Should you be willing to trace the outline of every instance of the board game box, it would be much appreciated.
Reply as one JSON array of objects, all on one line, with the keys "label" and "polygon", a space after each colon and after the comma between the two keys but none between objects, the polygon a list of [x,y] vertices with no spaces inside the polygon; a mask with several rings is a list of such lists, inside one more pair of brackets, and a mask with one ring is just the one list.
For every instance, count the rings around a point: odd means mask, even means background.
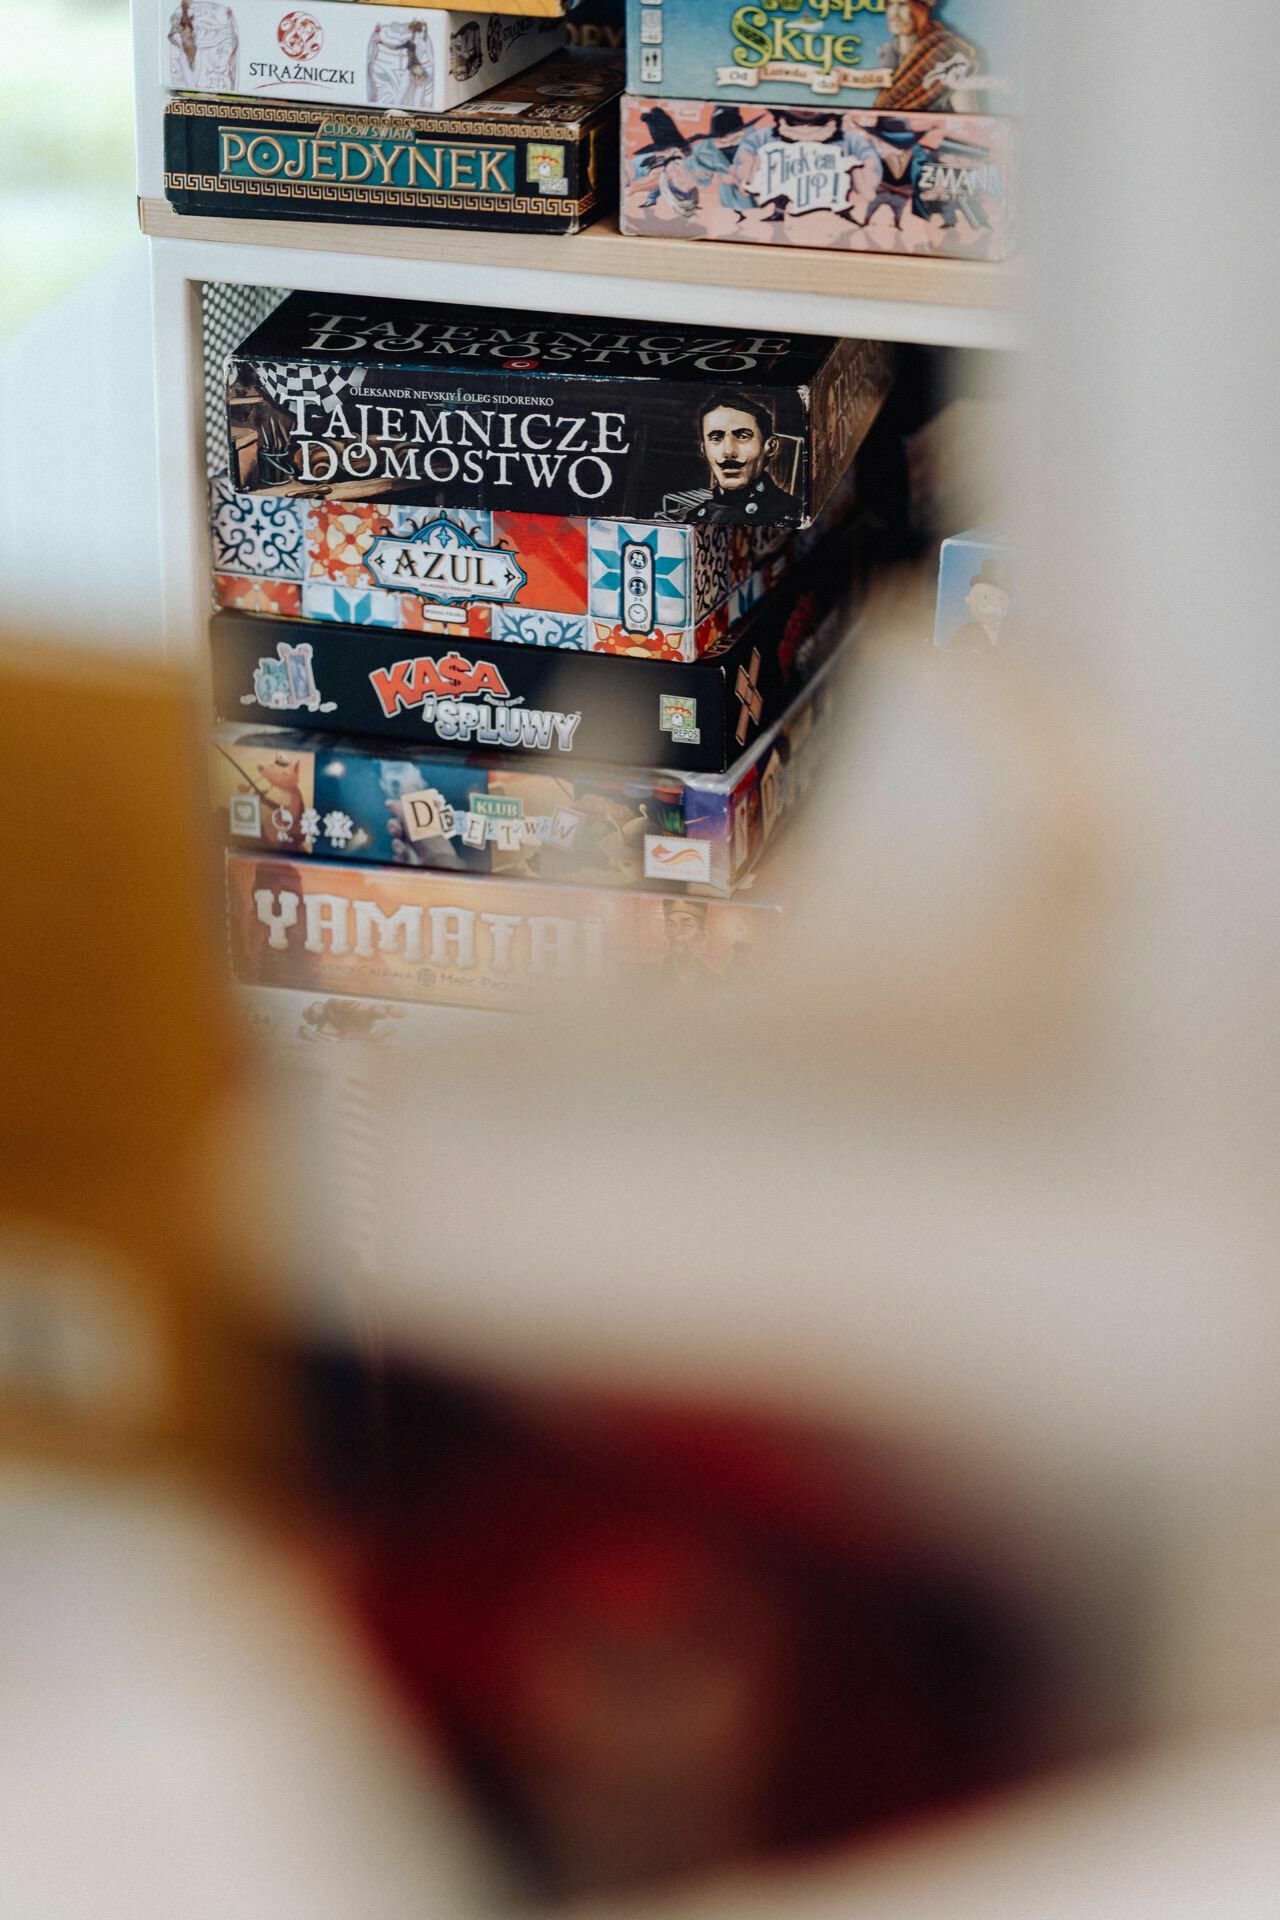
[{"label": "board game box", "polygon": [[578,767],[544,773],[524,759],[493,754],[460,755],[414,747],[380,749],[368,740],[345,740],[285,728],[222,726],[211,740],[211,789],[217,835],[236,850],[503,875],[510,878],[727,895],[745,881],[781,823],[811,788],[830,730],[836,687],[830,667],[800,696],[784,718],[723,776]]},{"label": "board game box", "polygon": [[889,385],[894,357],[883,343],[728,329],[715,330],[295,292],[229,356],[226,373],[233,484],[242,491],[378,501],[392,498],[442,507],[714,525],[808,525],[848,471]]},{"label": "board game box", "polygon": [[221,612],[210,623],[216,719],[299,725],[323,732],[527,754],[551,767],[568,761],[722,774],[774,724],[838,649],[860,611],[868,574],[853,530],[840,530],[801,568],[794,569],[724,643],[695,662],[668,662],[563,649],[515,646],[481,638],[452,640],[329,623],[268,620],[253,614]]},{"label": "board game box", "polygon": [[566,21],[570,44],[578,46],[608,48],[620,51],[625,47],[625,0],[581,0]]},{"label": "board game box", "polygon": [[1019,66],[1018,31],[1022,0],[747,0],[627,0],[628,90],[633,93],[717,102],[733,100],[788,106],[815,102],[895,112],[970,112],[1003,115],[1017,111]]},{"label": "board game box", "polygon": [[578,231],[615,204],[617,126],[623,66],[618,55],[567,49],[463,107],[435,115],[177,96],[164,110],[165,191],[169,203],[181,214],[399,224],[564,234]]},{"label": "board game box", "polygon": [[976,529],[945,540],[941,550],[935,626],[935,646],[955,657],[981,660],[1010,655],[1019,646],[1019,555],[996,535]]},{"label": "board game box", "polygon": [[[487,0],[484,11],[497,14],[554,18],[570,16],[577,11],[580,5],[588,8],[599,0]],[[447,10],[456,4],[456,0],[353,0],[357,4],[375,5],[384,4],[405,8],[409,7],[424,8],[429,11]]]},{"label": "board game box", "polygon": [[312,0],[304,7],[274,0],[160,0],[168,21],[162,56],[162,84],[174,91],[438,113],[474,99],[567,44],[562,20],[473,11],[432,11],[417,15],[390,5],[357,12],[344,0]]},{"label": "board game box", "polygon": [[936,114],[890,114],[819,105],[773,108],[628,96],[623,103],[621,227],[630,234],[991,260],[1002,260],[1013,250],[1012,182],[1015,121]]},{"label": "board game box", "polygon": [[852,510],[853,480],[843,483],[812,528],[796,531],[770,527],[686,526],[468,511],[235,493],[224,475],[211,485],[211,539],[215,606],[292,617],[346,622],[661,659],[694,659],[725,638],[772,586]]},{"label": "board game box", "polygon": [[285,856],[233,854],[226,862],[232,972],[240,985],[372,1000],[521,1011],[563,991],[604,983],[673,1005],[706,1003],[724,991],[753,984],[778,931],[782,911],[776,900],[718,901],[600,887],[563,887],[419,870],[291,861]]}]

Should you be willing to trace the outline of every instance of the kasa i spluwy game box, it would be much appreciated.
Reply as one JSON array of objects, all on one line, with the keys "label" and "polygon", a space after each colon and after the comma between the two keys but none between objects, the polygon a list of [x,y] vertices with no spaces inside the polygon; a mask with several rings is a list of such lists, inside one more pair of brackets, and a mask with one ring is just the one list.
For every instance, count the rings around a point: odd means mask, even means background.
[{"label": "kasa i spluwy game box", "polygon": [[826,104],[898,112],[963,112],[1005,116],[1018,111],[1019,16],[1026,0],[695,0],[627,0],[628,89],[630,93],[716,102],[749,100],[772,105]]},{"label": "kasa i spluwy game box", "polygon": [[807,525],[816,517],[847,471],[880,405],[892,370],[892,352],[878,343],[727,329],[718,331],[295,292],[228,357],[227,390],[233,484],[240,490],[539,514],[752,525]]},{"label": "kasa i spluwy game box", "polygon": [[470,103],[438,114],[186,97],[170,99],[164,114],[165,192],[172,207],[180,214],[455,227],[504,232],[574,233],[616,204],[617,136],[622,67],[618,54],[568,49]]},{"label": "kasa i spluwy game box", "polygon": [[212,736],[210,769],[215,833],[234,850],[493,875],[514,879],[724,895],[734,891],[748,877],[783,820],[800,805],[815,779],[830,735],[837,685],[830,667],[806,690],[780,722],[722,777],[584,767],[546,771],[524,759],[496,754],[451,754],[408,746],[388,751],[367,740],[344,740],[284,728],[223,726]]}]

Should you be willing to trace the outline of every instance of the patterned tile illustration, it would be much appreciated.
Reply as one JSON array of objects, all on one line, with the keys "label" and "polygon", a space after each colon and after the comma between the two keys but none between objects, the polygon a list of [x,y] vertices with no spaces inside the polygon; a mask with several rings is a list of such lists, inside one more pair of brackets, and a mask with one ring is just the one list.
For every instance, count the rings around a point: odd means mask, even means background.
[{"label": "patterned tile illustration", "polygon": [[401,625],[401,603],[403,596],[379,588],[349,587],[307,578],[301,588],[302,614],[307,618],[358,625],[396,628]]},{"label": "patterned tile illustration", "polygon": [[270,581],[218,573],[214,577],[214,597],[216,606],[295,619],[301,615],[301,584],[295,581]]},{"label": "patterned tile illustration", "polygon": [[215,572],[270,579],[299,579],[302,573],[303,535],[301,515],[296,501],[236,493],[225,474],[211,484],[211,547]]},{"label": "patterned tile illustration", "polygon": [[586,650],[589,643],[588,622],[585,617],[517,607],[495,606],[492,613],[492,636],[494,640],[531,646]]},{"label": "patterned tile illustration", "polygon": [[654,628],[684,624],[693,618],[690,597],[690,571],[691,531],[685,528],[595,520],[590,526],[590,611],[594,619],[612,624],[623,618],[623,562],[627,546],[646,546],[652,554]]},{"label": "patterned tile illustration", "polygon": [[393,530],[388,513],[384,507],[326,501],[309,501],[305,507],[306,571],[309,579],[328,581],[340,586],[372,588],[375,584],[365,568],[364,557],[377,538]]}]

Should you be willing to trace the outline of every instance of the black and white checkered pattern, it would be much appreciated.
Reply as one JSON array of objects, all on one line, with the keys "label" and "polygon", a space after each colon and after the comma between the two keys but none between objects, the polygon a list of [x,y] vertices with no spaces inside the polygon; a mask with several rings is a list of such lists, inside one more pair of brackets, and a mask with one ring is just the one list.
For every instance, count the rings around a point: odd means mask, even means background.
[{"label": "black and white checkered pattern", "polygon": [[288,407],[295,400],[317,401],[322,404],[345,399],[347,395],[358,390],[368,369],[361,367],[348,372],[336,365],[318,362],[256,363],[252,365],[262,389],[277,406]]},{"label": "black and white checkered pattern", "polygon": [[287,296],[288,290],[208,281],[201,284],[204,421],[207,471],[211,477],[224,472],[229,464],[226,409],[225,364],[230,354]]}]

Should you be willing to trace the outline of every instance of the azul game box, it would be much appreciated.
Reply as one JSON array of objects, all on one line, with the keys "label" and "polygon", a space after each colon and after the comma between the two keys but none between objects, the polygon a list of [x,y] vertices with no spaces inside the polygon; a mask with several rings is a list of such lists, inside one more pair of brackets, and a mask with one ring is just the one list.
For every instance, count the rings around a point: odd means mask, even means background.
[{"label": "azul game box", "polygon": [[1000,115],[1016,112],[1019,60],[1017,33],[1022,0],[747,0],[627,0],[628,90],[633,93],[717,102],[737,99],[786,106],[815,102],[896,112],[973,112]]},{"label": "azul game box", "polygon": [[668,525],[363,503],[235,493],[223,475],[210,487],[214,602],[219,607],[298,617],[673,660],[695,658],[722,641],[761,598],[853,505],[852,479],[840,486],[815,526],[801,531],[762,527]]},{"label": "azul game box", "polygon": [[793,570],[727,641],[695,662],[666,662],[564,649],[515,646],[491,640],[416,636],[367,627],[268,620],[249,614],[219,612],[210,622],[216,719],[293,724],[331,733],[530,754],[550,767],[573,761],[722,774],[775,722],[839,647],[862,604],[866,578],[855,529],[835,532],[804,567]]},{"label": "azul game box", "polygon": [[178,213],[451,227],[558,234],[574,233],[614,205],[616,135],[622,72],[619,56],[567,49],[463,107],[433,114],[183,97],[170,99],[164,110],[165,191]]},{"label": "azul game box", "polygon": [[781,922],[777,903],[700,900],[602,887],[555,887],[473,875],[294,861],[283,856],[229,855],[227,877],[232,970],[241,985],[301,990],[316,996],[347,995],[376,1000],[523,1011],[554,992],[604,981],[695,1004],[726,986],[751,983]]},{"label": "azul game box", "polygon": [[566,44],[562,21],[467,11],[434,11],[416,15],[391,5],[357,12],[344,0],[312,0],[303,8],[281,0],[160,0],[169,17],[163,52],[162,83],[173,91],[435,112],[462,104],[504,82]]},{"label": "azul game box", "polygon": [[294,293],[229,356],[226,373],[233,483],[239,490],[541,514],[733,525],[806,525],[814,520],[850,467],[885,395],[894,360],[882,343],[727,329],[717,331],[536,313],[526,314],[332,294]]},{"label": "azul game box", "polygon": [[957,657],[983,659],[1010,653],[1017,646],[1019,555],[993,535],[976,529],[948,539],[942,544],[934,638],[937,647]]},{"label": "azul game box", "polygon": [[766,108],[626,96],[623,107],[621,227],[625,233],[988,260],[1003,260],[1014,247],[1011,201],[1015,121],[933,114],[891,114],[820,105]]},{"label": "azul game box", "polygon": [[588,768],[540,770],[524,759],[493,754],[460,755],[423,748],[380,749],[371,741],[335,739],[284,728],[223,726],[211,741],[211,784],[217,833],[234,849],[571,883],[665,889],[696,894],[729,894],[746,879],[779,825],[810,788],[829,733],[835,688],[829,667],[749,753],[722,776]]}]

